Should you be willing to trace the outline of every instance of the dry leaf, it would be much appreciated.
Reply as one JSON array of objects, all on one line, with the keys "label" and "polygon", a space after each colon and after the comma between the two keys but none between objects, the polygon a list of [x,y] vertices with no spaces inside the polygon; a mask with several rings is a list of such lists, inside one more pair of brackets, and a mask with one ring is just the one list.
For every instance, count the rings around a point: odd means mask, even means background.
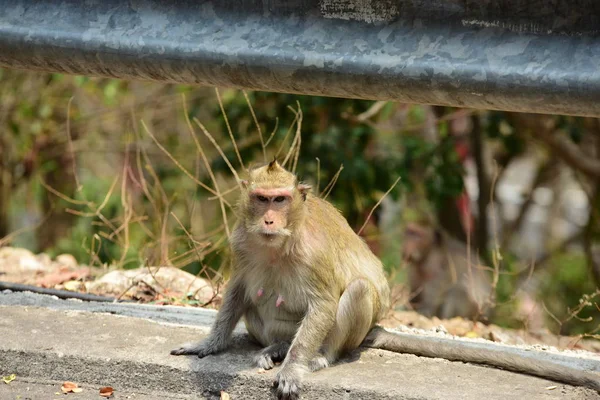
[{"label": "dry leaf", "polygon": [[99,395],[107,398],[112,396],[114,392],[114,389],[111,387],[102,387],[99,392]]},{"label": "dry leaf", "polygon": [[82,389],[78,387],[76,383],[68,381],[65,381],[62,386],[61,389],[63,393],[77,393],[82,392]]},{"label": "dry leaf", "polygon": [[472,331],[470,331],[465,334],[465,337],[470,338],[478,338],[479,336],[476,332]]},{"label": "dry leaf", "polygon": [[8,384],[16,379],[16,374],[10,374],[12,375],[4,376],[2,377],[2,381],[6,384]]},{"label": "dry leaf", "polygon": [[89,268],[83,268],[78,270],[72,271],[63,269],[58,272],[48,274],[36,280],[36,285],[44,287],[52,288],[58,285],[68,281],[75,280],[80,280],[89,277],[91,273]]},{"label": "dry leaf", "polygon": [[220,394],[220,400],[230,400],[230,396],[227,392],[223,391],[221,391]]},{"label": "dry leaf", "polygon": [[557,388],[557,386],[555,385],[551,386],[549,386],[544,389],[548,390],[553,390]]}]

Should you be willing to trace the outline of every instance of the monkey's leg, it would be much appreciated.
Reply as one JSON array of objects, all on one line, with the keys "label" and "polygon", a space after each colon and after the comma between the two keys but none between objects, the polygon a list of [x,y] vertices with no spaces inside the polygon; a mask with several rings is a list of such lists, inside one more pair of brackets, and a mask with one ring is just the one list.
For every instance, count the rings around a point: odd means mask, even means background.
[{"label": "monkey's leg", "polygon": [[320,296],[311,296],[309,300],[308,309],[301,322],[279,371],[276,376],[274,384],[276,388],[277,396],[280,400],[295,400],[299,398],[299,393],[303,375],[308,369],[308,364],[318,353],[327,336],[332,330],[335,323],[337,306],[339,302],[332,292],[327,290],[322,290]]},{"label": "monkey's leg", "polygon": [[171,355],[195,355],[202,357],[219,352],[227,347],[233,330],[246,309],[247,305],[244,296],[244,288],[241,279],[237,279],[231,283],[225,295],[223,304],[217,315],[216,320],[209,336],[204,340],[198,343],[192,343],[183,345],[171,351]]},{"label": "monkey's leg", "polygon": [[279,342],[267,347],[263,349],[255,356],[254,361],[258,367],[266,370],[274,368],[276,362],[280,362],[284,360],[290,347],[290,343],[286,342]]},{"label": "monkey's leg", "polygon": [[458,316],[469,318],[476,316],[477,311],[477,307],[473,302],[468,294],[467,289],[459,285],[453,285],[444,296],[445,301],[440,305],[437,314],[442,319],[449,319]]},{"label": "monkey's leg", "polygon": [[254,361],[257,366],[266,370],[273,368],[276,362],[280,362],[284,360],[290,345],[290,343],[286,341],[279,341],[269,345],[269,340],[264,333],[264,323],[257,311],[255,307],[250,306],[244,316],[245,325],[252,339],[263,346],[266,346],[262,350],[258,352],[254,358]]},{"label": "monkey's leg", "polygon": [[341,296],[338,306],[334,328],[327,337],[322,348],[322,355],[314,358],[309,364],[309,369],[314,372],[327,367],[332,363],[336,361],[342,353],[353,350],[359,346],[362,342],[372,326],[374,312],[373,297],[373,293],[374,289],[369,281],[365,279],[356,279],[349,284]]},{"label": "monkey's leg", "polygon": [[469,288],[459,285],[453,285],[444,296],[445,301],[440,306],[437,313],[437,316],[443,319],[448,319],[456,317],[473,318],[479,317],[483,314],[477,305],[477,304],[469,295]]},{"label": "monkey's leg", "polygon": [[274,343],[268,341],[264,331],[264,322],[257,311],[255,306],[250,305],[246,311],[244,315],[244,323],[248,332],[254,340],[262,346],[266,347]]}]

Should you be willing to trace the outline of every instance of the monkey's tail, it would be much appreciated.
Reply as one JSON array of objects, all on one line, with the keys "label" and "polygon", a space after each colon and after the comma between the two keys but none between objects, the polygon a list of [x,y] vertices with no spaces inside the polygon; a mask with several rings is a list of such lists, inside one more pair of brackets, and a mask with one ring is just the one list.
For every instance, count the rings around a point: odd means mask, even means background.
[{"label": "monkey's tail", "polygon": [[368,347],[392,351],[399,353],[407,353],[425,357],[446,359],[452,361],[457,361],[489,365],[512,371],[540,377],[570,385],[587,387],[600,392],[600,374],[583,371],[554,362],[535,359],[535,355],[529,356],[518,353],[505,348],[494,349],[476,342],[460,341],[445,338],[429,337],[417,337],[413,335],[386,331],[383,327],[376,326],[369,332],[362,345]]}]

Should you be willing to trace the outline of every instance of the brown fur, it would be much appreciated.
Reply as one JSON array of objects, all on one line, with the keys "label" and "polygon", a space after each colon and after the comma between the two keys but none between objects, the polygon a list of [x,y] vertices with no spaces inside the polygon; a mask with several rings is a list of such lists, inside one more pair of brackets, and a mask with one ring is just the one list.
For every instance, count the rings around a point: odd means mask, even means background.
[{"label": "brown fur", "polygon": [[445,319],[459,316],[472,319],[486,319],[490,313],[489,301],[492,288],[488,273],[484,270],[480,260],[473,250],[469,256],[466,245],[444,235],[428,225],[415,223],[408,223],[405,229],[403,244],[403,259],[407,262],[408,268],[409,286],[414,296],[411,300],[411,305],[420,313],[428,317],[435,316]]},{"label": "brown fur", "polygon": [[[274,162],[250,171],[239,201],[240,218],[232,234],[233,272],[223,303],[209,337],[200,343],[185,345],[173,350],[171,354],[193,354],[203,357],[226,349],[235,324],[242,318],[250,335],[265,348],[255,356],[256,365],[266,369],[273,368],[275,362],[283,361],[275,382],[279,399],[298,399],[303,374],[309,369],[314,371],[326,367],[345,353],[363,345],[436,357],[437,353],[428,343],[412,342],[406,343],[398,337],[375,326],[376,321],[382,317],[389,307],[389,288],[380,262],[353,231],[340,213],[329,203],[308,193],[308,187],[298,182],[295,176]],[[566,373],[557,377],[555,365],[551,369],[509,354],[500,365],[484,355],[465,353],[459,344],[442,348],[442,356],[455,360],[486,363],[533,374],[570,380],[580,376],[561,366]]]}]

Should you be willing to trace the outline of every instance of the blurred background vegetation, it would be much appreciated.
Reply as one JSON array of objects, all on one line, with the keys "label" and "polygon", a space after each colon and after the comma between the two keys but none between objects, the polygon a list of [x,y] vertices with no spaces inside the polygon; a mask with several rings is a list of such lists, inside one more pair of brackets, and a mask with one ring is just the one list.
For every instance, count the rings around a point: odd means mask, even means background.
[{"label": "blurred background vegetation", "polygon": [[[384,263],[393,283],[403,284],[406,278],[400,251],[404,223],[425,217],[456,238],[469,241],[489,266],[495,263],[501,269],[494,322],[519,328],[524,323],[514,314],[523,291],[543,306],[545,323],[561,334],[597,333],[599,312],[595,300],[600,279],[600,182],[600,123],[597,119],[525,114],[270,93],[204,88],[167,84],[0,70],[0,245],[18,246],[50,254],[71,253],[82,263],[105,268],[110,265],[126,269],[149,265],[172,265],[217,280],[227,275],[227,240],[220,200],[198,183],[224,191],[223,206],[229,228],[235,220],[236,183],[227,165],[195,119],[207,128],[238,173],[251,163],[265,161],[261,142],[271,138],[265,152],[267,157],[285,157],[300,125],[301,139],[297,173],[336,205],[358,232],[374,206],[398,177],[402,178],[367,221],[362,234]],[[211,175],[196,144],[196,137],[215,176]],[[228,124],[239,149],[239,158],[228,131]],[[334,185],[327,185],[339,174]]]}]

